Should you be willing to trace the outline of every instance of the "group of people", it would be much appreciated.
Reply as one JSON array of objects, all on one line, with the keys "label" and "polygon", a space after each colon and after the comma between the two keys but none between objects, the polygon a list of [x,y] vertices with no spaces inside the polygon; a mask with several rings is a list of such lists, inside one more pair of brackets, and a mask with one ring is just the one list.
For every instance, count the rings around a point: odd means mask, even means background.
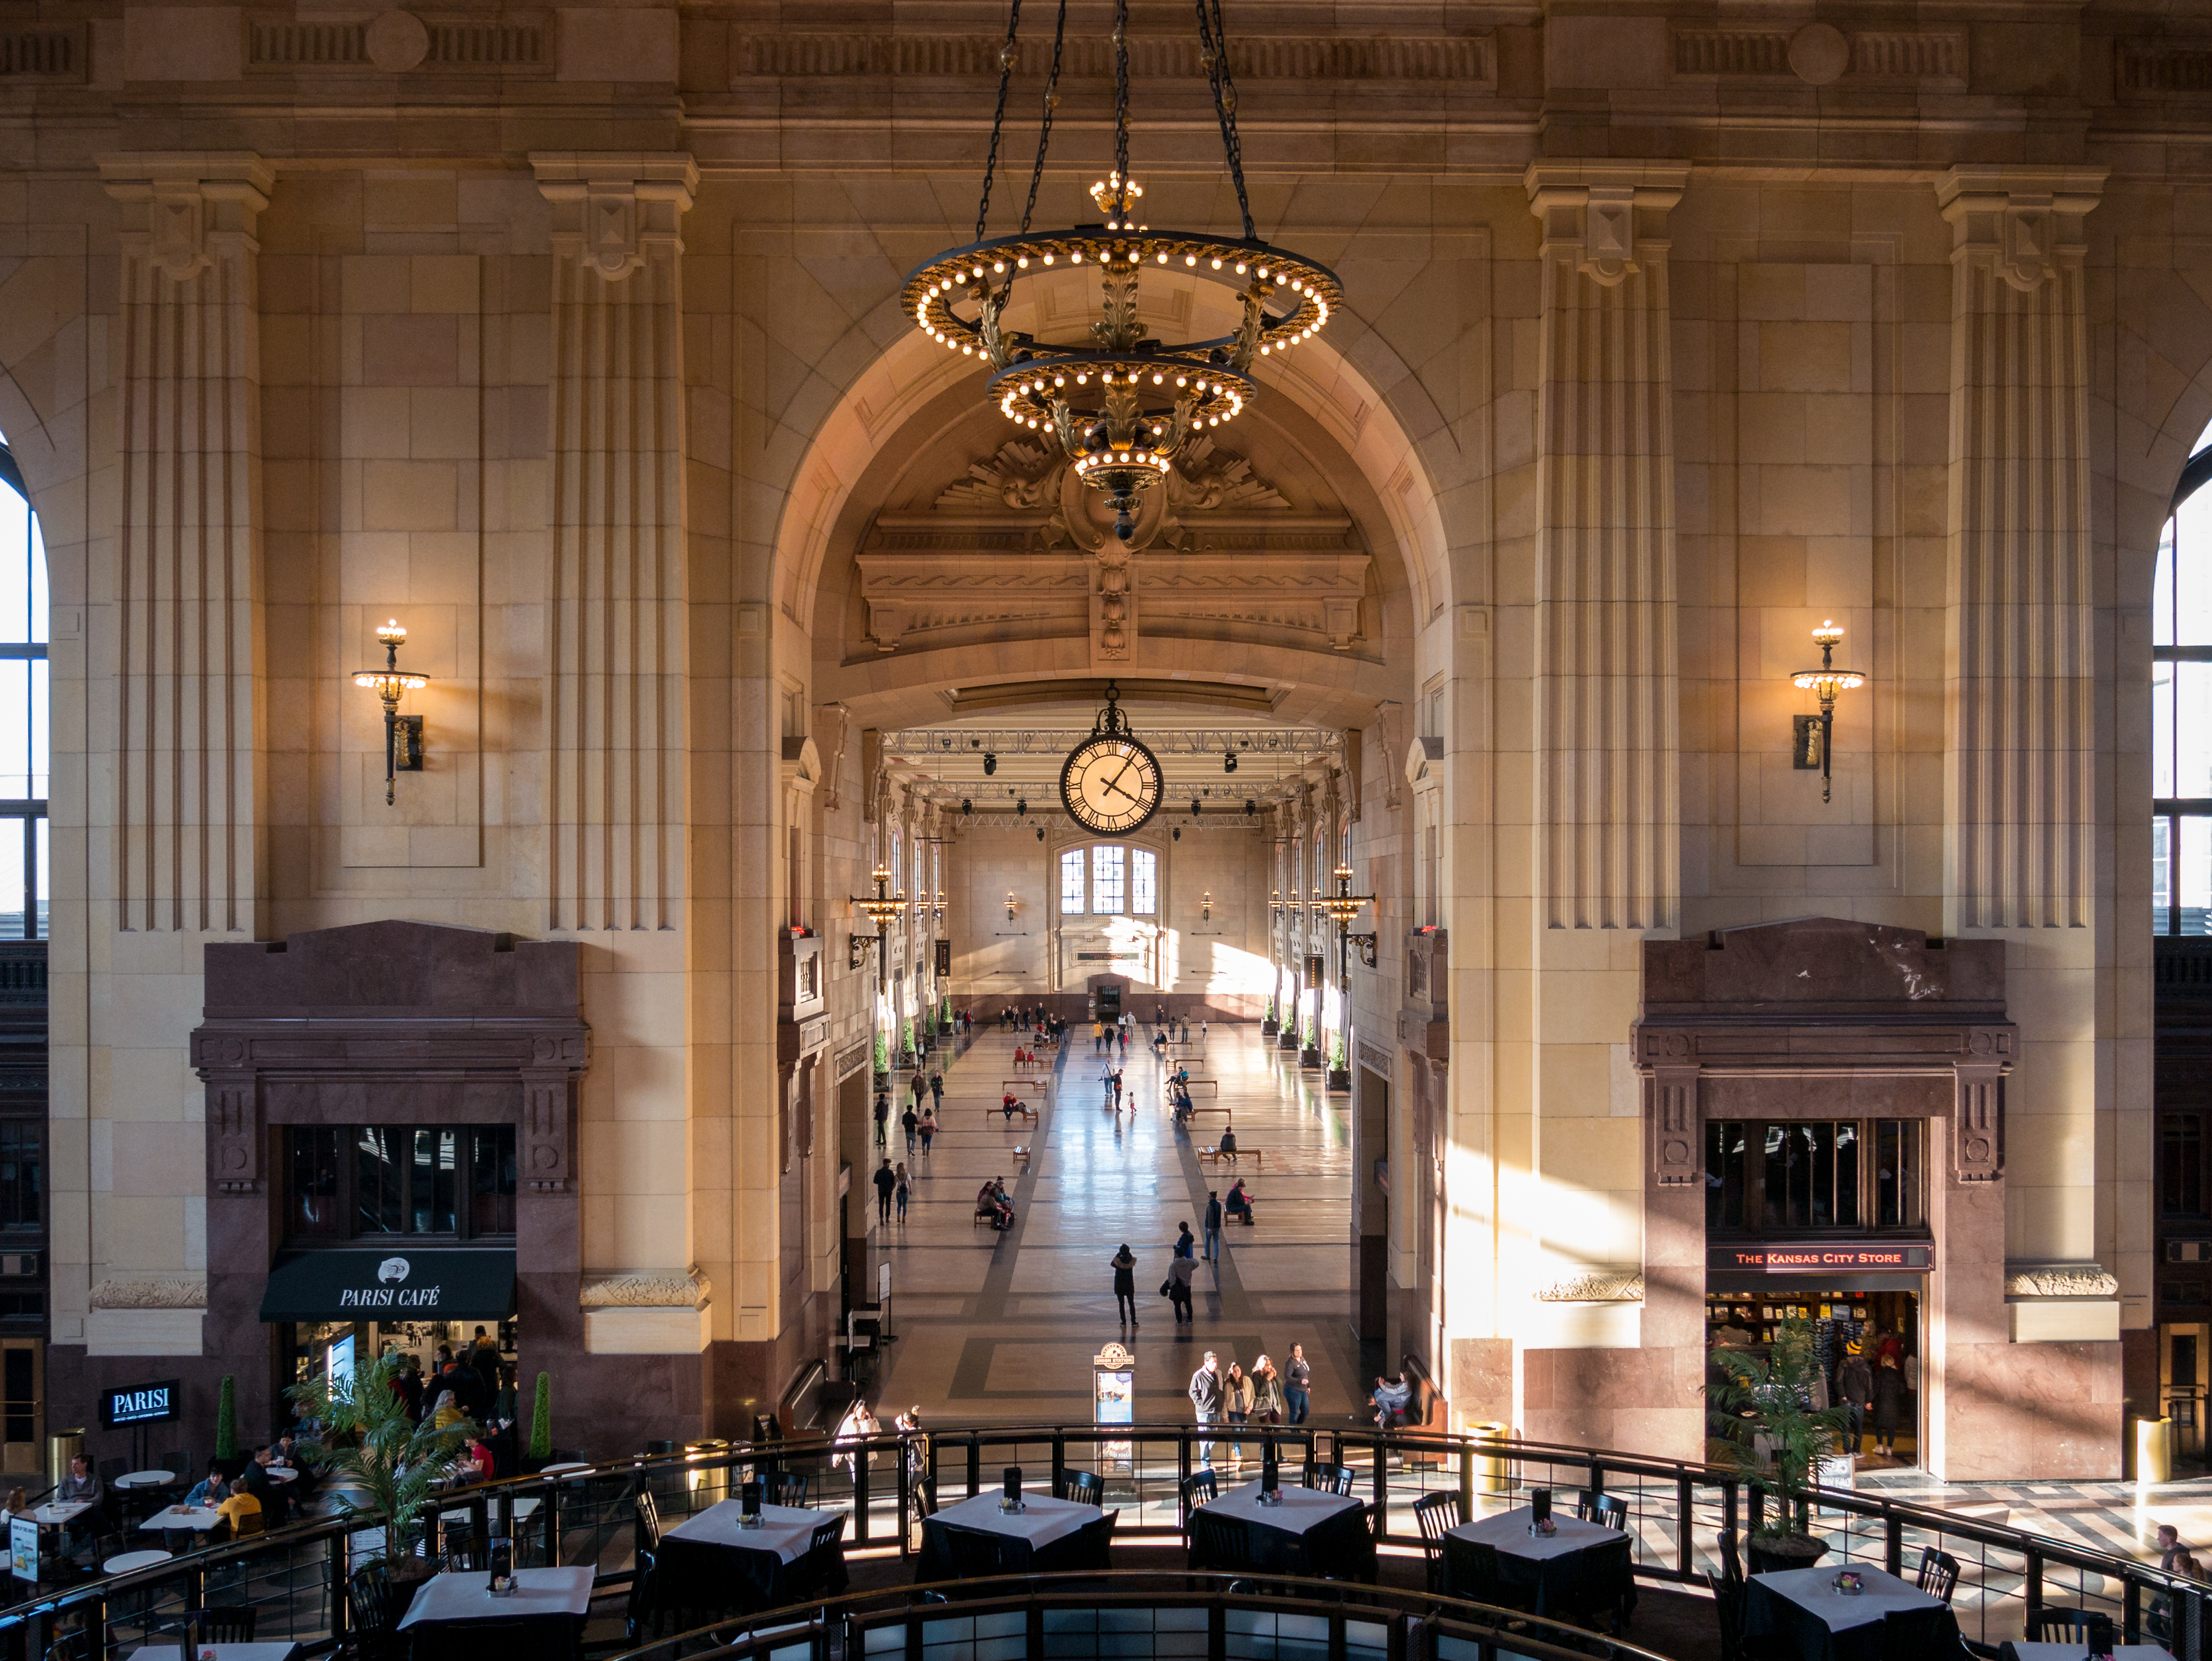
[{"label": "group of people", "polygon": [[1128,1042],[1128,1032],[1125,1018],[1115,1022],[1094,1022],[1094,1055],[1114,1053],[1118,1044],[1118,1053],[1126,1056]]},{"label": "group of people", "polygon": [[[1216,1353],[1209,1350],[1190,1379],[1188,1392],[1201,1428],[1215,1424],[1298,1425],[1306,1422],[1310,1409],[1311,1370],[1300,1345],[1293,1345],[1288,1362],[1279,1371],[1267,1354],[1260,1355],[1249,1374],[1233,1360],[1224,1371]],[[1198,1446],[1201,1465],[1212,1468],[1214,1443],[1202,1440]],[[1230,1439],[1231,1469],[1242,1469],[1242,1441]]]},{"label": "group of people", "polygon": [[878,1197],[878,1222],[888,1225],[892,1220],[892,1208],[895,1201],[897,1222],[902,1226],[906,1220],[911,1183],[907,1166],[902,1161],[894,1169],[887,1154],[882,1160],[872,1178]]},{"label": "group of people", "polygon": [[1015,1214],[1002,1177],[994,1177],[981,1186],[977,1195],[975,1214],[979,1217],[988,1216],[994,1232],[1003,1232],[1014,1226]]},{"label": "group of people", "polygon": [[920,1152],[923,1156],[928,1153],[939,1128],[936,1104],[918,1107],[909,1106],[902,1116],[901,1121],[907,1151],[909,1155],[915,1154],[918,1141]]},{"label": "group of people", "polygon": [[1835,1372],[1835,1399],[1852,1413],[1850,1451],[1856,1455],[1869,1424],[1875,1439],[1876,1456],[1894,1458],[1896,1437],[1911,1427],[1906,1397],[1917,1387],[1917,1357],[1906,1354],[1901,1336],[1894,1331],[1881,1331],[1869,1344],[1856,1339],[1850,1342]]}]

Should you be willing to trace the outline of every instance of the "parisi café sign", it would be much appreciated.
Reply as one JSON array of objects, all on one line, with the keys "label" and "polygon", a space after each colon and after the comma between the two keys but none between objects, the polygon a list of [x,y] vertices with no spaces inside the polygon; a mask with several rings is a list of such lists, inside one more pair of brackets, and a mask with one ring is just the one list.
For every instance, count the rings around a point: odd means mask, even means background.
[{"label": "parisi caf\u00e9 sign", "polygon": [[1860,1244],[1811,1242],[1808,1243],[1753,1243],[1738,1246],[1708,1248],[1707,1272],[1775,1275],[1838,1274],[1926,1271],[1932,1269],[1933,1247],[1927,1244]]},{"label": "parisi caf\u00e9 sign", "polygon": [[514,1311],[515,1256],[512,1249],[361,1250],[329,1249],[297,1251],[282,1259],[271,1269],[259,1317],[264,1322],[501,1318]]}]

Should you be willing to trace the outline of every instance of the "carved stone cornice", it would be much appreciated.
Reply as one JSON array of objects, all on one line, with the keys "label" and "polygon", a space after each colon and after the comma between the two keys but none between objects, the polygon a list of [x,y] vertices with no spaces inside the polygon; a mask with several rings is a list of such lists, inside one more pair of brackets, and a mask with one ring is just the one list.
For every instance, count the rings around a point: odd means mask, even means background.
[{"label": "carved stone cornice", "polygon": [[143,209],[143,228],[123,232],[121,239],[126,255],[135,254],[173,281],[184,281],[214,265],[227,251],[247,255],[259,251],[255,237],[258,213],[266,209],[274,183],[274,167],[257,154],[241,151],[185,154],[128,154],[100,158],[99,166],[104,188],[116,201]]},{"label": "carved stone cornice", "polygon": [[1602,287],[1617,286],[1669,246],[1666,238],[1667,216],[1680,198],[1692,171],[1687,162],[1607,161],[1535,161],[1528,167],[1523,181],[1533,210],[1544,226],[1540,257],[1571,259],[1577,269]]},{"label": "carved stone cornice", "polygon": [[586,1309],[627,1308],[675,1308],[703,1309],[710,1301],[711,1282],[694,1270],[646,1270],[587,1277],[579,1286],[578,1305]]},{"label": "carved stone cornice", "polygon": [[2078,266],[2087,252],[2081,222],[2099,203],[2108,170],[2101,167],[2040,167],[1981,164],[1952,167],[1936,181],[1939,209],[1954,229],[1954,261],[1987,261],[2013,289],[2031,293],[2054,277],[2062,265]]},{"label": "carved stone cornice", "polygon": [[1645,1295],[1644,1275],[1638,1268],[1599,1269],[1570,1276],[1539,1287],[1534,1295],[1537,1301],[1550,1303],[1615,1303],[1642,1302]]},{"label": "carved stone cornice", "polygon": [[89,1294],[89,1307],[107,1310],[204,1310],[208,1306],[207,1283],[204,1276],[143,1275],[111,1276],[94,1284]]},{"label": "carved stone cornice", "polygon": [[2007,1265],[2003,1294],[2008,1299],[2109,1299],[2118,1296],[2118,1279],[2095,1262]]},{"label": "carved stone cornice", "polygon": [[[1440,37],[1394,33],[1375,36],[1239,34],[1229,46],[1230,71],[1238,81],[1304,82],[1438,81],[1471,90],[1495,89],[1498,58],[1492,33],[1486,31]],[[906,82],[931,77],[995,77],[1000,72],[1000,35],[745,30],[734,44],[730,64],[732,84],[756,78],[884,76]],[[1128,40],[1129,72],[1133,82],[1171,81],[1185,85],[1205,76],[1200,43],[1194,34]],[[1062,53],[1062,75],[1069,81],[1110,78],[1115,70],[1115,45],[1109,36],[1070,33]],[[1042,64],[1034,57],[1018,67],[1042,78]]]},{"label": "carved stone cornice", "polygon": [[553,249],[556,258],[581,264],[615,283],[643,268],[652,259],[681,254],[680,220],[691,205],[699,183],[695,159],[683,153],[597,154],[537,152],[529,157],[541,192],[554,208]]}]

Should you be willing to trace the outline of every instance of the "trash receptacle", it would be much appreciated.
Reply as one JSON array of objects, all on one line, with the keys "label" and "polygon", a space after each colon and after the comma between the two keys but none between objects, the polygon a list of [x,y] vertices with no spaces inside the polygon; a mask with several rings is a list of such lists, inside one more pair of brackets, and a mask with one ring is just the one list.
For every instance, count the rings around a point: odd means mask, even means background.
[{"label": "trash receptacle", "polygon": [[2163,1483],[2172,1480],[2172,1422],[2168,1417],[2138,1418],[2135,1421],[2135,1480],[2138,1484]]},{"label": "trash receptacle", "polygon": [[49,1486],[55,1486],[70,1474],[70,1463],[74,1457],[84,1451],[86,1431],[82,1427],[51,1433],[47,1439],[46,1474]]},{"label": "trash receptacle", "polygon": [[[1471,1462],[1471,1488],[1477,1492],[1492,1494],[1510,1494],[1512,1487],[1512,1462],[1508,1455],[1470,1447],[1464,1451]],[[1486,1422],[1470,1426],[1467,1433],[1480,1441],[1504,1441],[1510,1436],[1510,1427],[1501,1422]]]}]

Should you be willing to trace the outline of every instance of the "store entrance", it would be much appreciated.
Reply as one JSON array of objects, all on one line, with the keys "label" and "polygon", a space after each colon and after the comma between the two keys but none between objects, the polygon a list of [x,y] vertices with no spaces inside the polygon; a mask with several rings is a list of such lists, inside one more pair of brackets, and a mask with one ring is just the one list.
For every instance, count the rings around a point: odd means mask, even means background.
[{"label": "store entrance", "polygon": [[[1917,1276],[1807,1277],[1803,1284],[1775,1284],[1779,1276],[1713,1276],[1709,1279],[1707,1299],[1708,1381],[1722,1378],[1712,1352],[1729,1348],[1764,1354],[1781,1321],[1794,1316],[1810,1323],[1829,1405],[1842,1405],[1854,1384],[1869,1398],[1859,1412],[1855,1468],[1863,1472],[1918,1466],[1923,1463],[1922,1287]],[[1865,1378],[1859,1379],[1853,1361],[1863,1363]]]}]

